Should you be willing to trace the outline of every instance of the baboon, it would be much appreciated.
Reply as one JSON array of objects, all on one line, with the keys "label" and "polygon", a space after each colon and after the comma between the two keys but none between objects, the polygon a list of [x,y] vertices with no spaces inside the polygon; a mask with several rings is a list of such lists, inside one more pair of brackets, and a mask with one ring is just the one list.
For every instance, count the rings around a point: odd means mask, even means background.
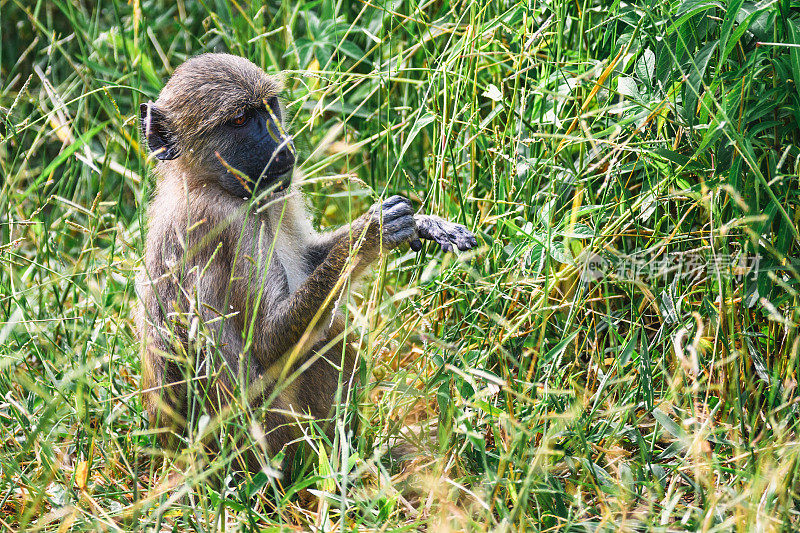
[{"label": "baboon", "polygon": [[[313,421],[330,436],[334,424],[326,424],[337,402],[345,400],[351,389],[357,355],[346,334],[342,312],[335,307],[348,278],[355,278],[382,254],[407,242],[418,251],[421,238],[435,241],[446,250],[466,250],[478,245],[474,235],[463,226],[433,216],[414,214],[409,200],[395,195],[376,205],[347,226],[326,234],[313,230],[303,199],[292,185],[296,155],[292,139],[284,129],[284,112],[277,98],[282,83],[244,58],[223,54],[205,54],[190,59],[177,68],[155,101],[142,104],[140,109],[142,136],[156,160],[157,187],[149,208],[143,270],[136,286],[141,301],[137,322],[141,342],[144,401],[153,427],[160,428],[162,445],[176,449],[182,436],[196,434],[199,419],[221,420],[223,414],[236,410],[259,445],[248,450],[239,464],[243,470],[258,471],[274,453],[285,452],[284,469],[289,473],[296,442],[302,435],[303,423]],[[216,440],[228,422],[222,419],[212,439]],[[221,450],[222,442],[211,442],[211,449]]]}]

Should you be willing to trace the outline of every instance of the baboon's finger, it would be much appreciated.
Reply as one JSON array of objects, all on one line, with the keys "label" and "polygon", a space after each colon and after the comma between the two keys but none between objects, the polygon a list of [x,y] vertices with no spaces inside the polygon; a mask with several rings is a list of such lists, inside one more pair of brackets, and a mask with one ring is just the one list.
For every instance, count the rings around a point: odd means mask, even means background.
[{"label": "baboon's finger", "polygon": [[477,244],[477,240],[473,234],[463,225],[447,221],[439,217],[431,215],[415,215],[414,219],[417,225],[418,234],[420,238],[437,242],[444,251],[454,251],[456,248],[461,251],[465,251],[474,248]]}]

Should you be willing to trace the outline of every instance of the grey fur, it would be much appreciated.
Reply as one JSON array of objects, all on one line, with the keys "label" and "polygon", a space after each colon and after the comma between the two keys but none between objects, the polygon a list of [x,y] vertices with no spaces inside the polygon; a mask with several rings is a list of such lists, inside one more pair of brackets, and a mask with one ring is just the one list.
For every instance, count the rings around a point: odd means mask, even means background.
[{"label": "grey fur", "polygon": [[[445,248],[468,249],[477,243],[465,227],[432,216],[414,215],[409,201],[395,195],[343,228],[323,235],[314,230],[300,195],[292,188],[268,194],[262,201],[234,196],[222,184],[214,156],[233,150],[219,128],[242,107],[266,101],[280,91],[281,83],[245,59],[223,54],[206,54],[191,59],[177,69],[155,102],[142,107],[144,135],[155,125],[174,152],[156,164],[157,187],[148,212],[148,226],[143,270],[136,285],[141,301],[137,322],[142,351],[144,401],[153,427],[159,430],[164,446],[178,450],[185,438],[198,438],[198,421],[204,413],[212,417],[214,425],[229,424],[232,417],[251,430],[260,449],[249,449],[238,459],[242,468],[255,472],[268,463],[268,457],[284,450],[289,466],[304,425],[313,419],[332,437],[330,419],[338,399],[343,401],[350,395],[357,358],[346,332],[342,314],[333,307],[348,277],[358,277],[380,254],[420,237],[437,241]],[[205,434],[204,443],[211,452],[222,448],[218,431]],[[153,109],[158,111],[158,124],[150,124]]]}]

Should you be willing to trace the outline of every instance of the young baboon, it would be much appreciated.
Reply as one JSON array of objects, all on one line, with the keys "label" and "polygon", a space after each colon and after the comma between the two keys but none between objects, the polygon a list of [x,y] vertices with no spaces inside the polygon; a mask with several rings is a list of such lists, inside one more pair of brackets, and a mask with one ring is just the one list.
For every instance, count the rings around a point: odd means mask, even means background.
[{"label": "young baboon", "polygon": [[187,61],[177,68],[155,102],[141,105],[142,135],[156,159],[157,188],[149,209],[144,267],[137,286],[141,301],[138,323],[142,352],[144,400],[153,426],[162,429],[162,444],[177,448],[180,436],[197,431],[198,420],[220,420],[225,413],[236,411],[261,447],[244,454],[241,467],[257,471],[271,455],[283,450],[290,466],[295,442],[301,435],[302,422],[314,421],[330,433],[333,424],[326,424],[337,402],[348,396],[357,355],[344,333],[343,318],[335,304],[348,276],[356,277],[382,253],[408,242],[417,251],[420,238],[435,240],[445,249],[471,249],[478,241],[464,226],[426,215],[414,215],[409,200],[394,195],[338,231],[321,234],[312,229],[304,203],[290,187],[296,155],[291,137],[284,130],[282,110],[276,97],[282,84],[246,59],[226,54],[205,54]]}]

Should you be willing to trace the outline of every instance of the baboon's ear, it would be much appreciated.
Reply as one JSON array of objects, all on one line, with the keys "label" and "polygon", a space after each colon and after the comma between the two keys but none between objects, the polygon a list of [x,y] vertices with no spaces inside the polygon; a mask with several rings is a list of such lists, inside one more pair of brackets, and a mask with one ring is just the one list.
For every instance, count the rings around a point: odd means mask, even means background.
[{"label": "baboon's ear", "polygon": [[161,160],[171,160],[176,158],[180,155],[180,151],[173,132],[172,132],[165,114],[151,102],[140,104],[140,114],[142,135],[147,141],[147,145],[154,156]]}]

